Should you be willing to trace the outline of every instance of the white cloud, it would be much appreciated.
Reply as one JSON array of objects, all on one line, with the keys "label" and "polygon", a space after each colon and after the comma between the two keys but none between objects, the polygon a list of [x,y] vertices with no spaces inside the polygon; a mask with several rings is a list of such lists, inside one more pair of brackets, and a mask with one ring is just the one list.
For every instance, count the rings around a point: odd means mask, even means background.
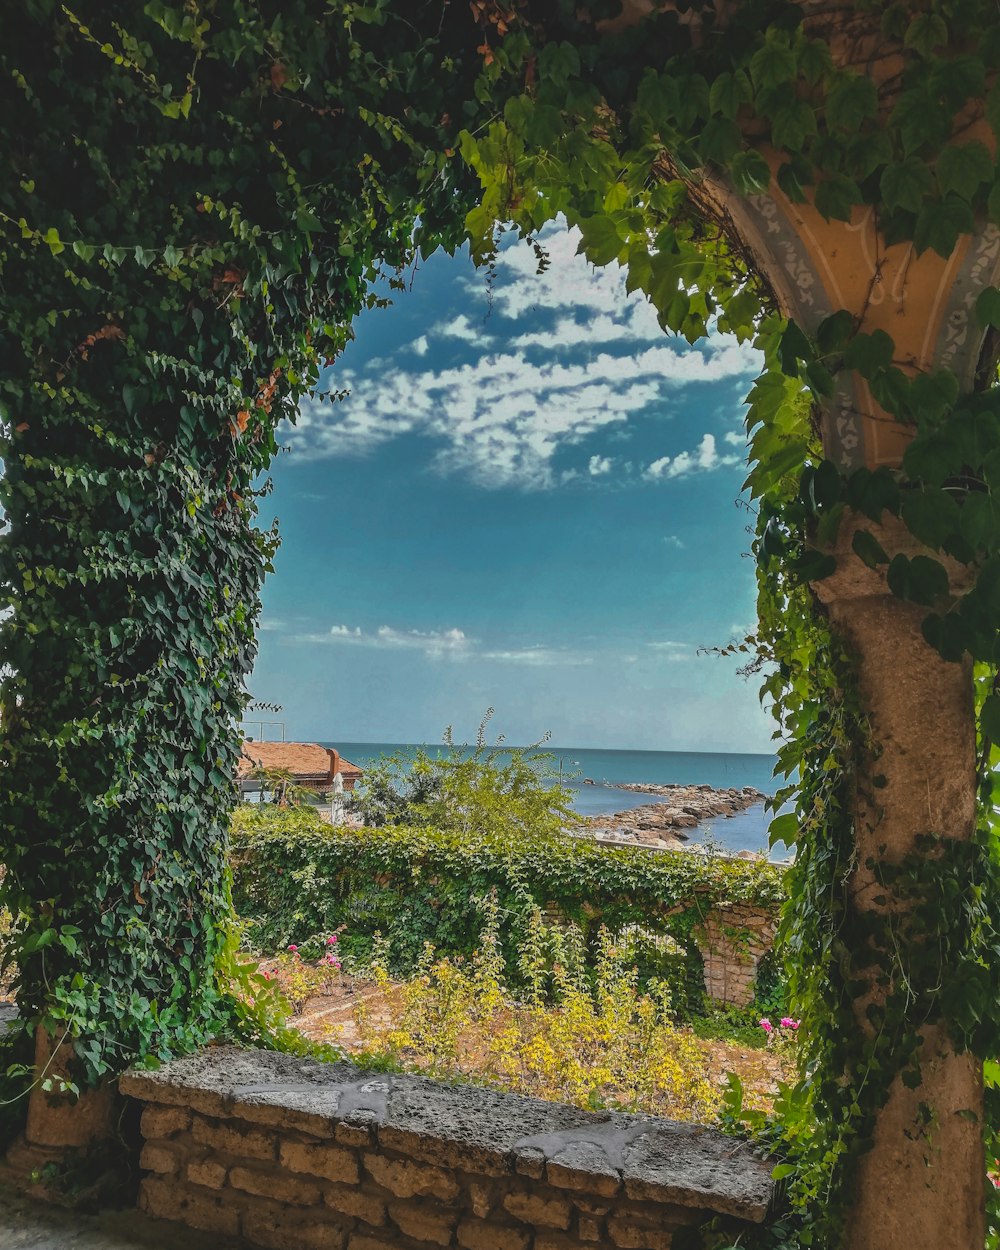
[{"label": "white cloud", "polygon": [[674,457],[664,456],[650,463],[644,471],[644,477],[654,481],[671,479],[734,465],[741,463],[742,458],[732,454],[719,454],[714,435],[706,432],[696,448],[689,451],[683,451]]},{"label": "white cloud", "polygon": [[[430,328],[416,343],[436,335],[461,339],[474,357],[446,368],[428,367],[416,345],[403,367],[374,369],[369,365],[331,374],[331,389],[351,388],[350,397],[334,405],[306,400],[287,442],[314,458],[365,455],[398,436],[417,434],[435,441],[434,467],[440,472],[467,475],[484,487],[552,488],[582,476],[555,464],[557,455],[602,431],[606,437],[643,414],[668,417],[672,397],[685,386],[740,380],[741,387],[759,371],[759,357],[750,347],[718,335],[695,348],[663,334],[645,297],[625,290],[625,272],[616,265],[595,270],[576,250],[578,235],[559,228],[545,235],[552,262],[549,272],[538,276],[532,248],[522,244],[504,249],[498,261],[490,335],[465,312]],[[681,459],[679,468],[666,457],[654,477],[704,469],[709,466]],[[543,327],[517,336],[515,322],[530,309],[539,309]],[[483,294],[483,280],[477,277],[474,288]]]},{"label": "white cloud", "polygon": [[748,437],[745,431],[741,430],[733,432],[727,432],[723,437],[724,442],[734,447],[746,449],[748,442]]},{"label": "white cloud", "polygon": [[385,625],[367,632],[359,628],[336,623],[325,634],[309,633],[290,637],[291,641],[300,643],[354,646],[391,651],[420,651],[429,659],[449,658],[463,660],[473,658],[501,663],[539,667],[588,665],[594,662],[593,657],[585,653],[538,645],[494,649],[482,648],[477,640],[458,628],[425,631],[412,629],[399,629]]},{"label": "white cloud", "polygon": [[432,328],[433,333],[441,336],[459,338],[471,346],[478,347],[489,347],[494,343],[494,339],[472,323],[465,313],[459,315],[449,322],[440,324]]},{"label": "white cloud", "polygon": [[422,357],[427,353],[429,346],[429,341],[427,335],[420,335],[411,345],[412,351],[418,356]]},{"label": "white cloud", "polygon": [[589,474],[593,477],[604,476],[610,472],[613,462],[612,458],[595,455],[590,458],[588,465]]},{"label": "white cloud", "polygon": [[661,657],[672,663],[681,662],[686,662],[694,658],[694,652],[690,644],[667,640],[647,643],[648,648],[659,653]]},{"label": "white cloud", "polygon": [[562,665],[579,666],[593,664],[593,657],[578,653],[538,646],[517,649],[486,651],[481,654],[482,659],[505,663],[543,667]]},{"label": "white cloud", "polygon": [[414,649],[434,658],[446,655],[460,657],[470,653],[473,640],[469,639],[462,630],[455,628],[436,631],[400,630],[384,625],[373,632],[366,633],[361,628],[338,624],[331,627],[328,634],[299,636],[299,641],[322,642],[335,645],[340,644],[382,649]]},{"label": "white cloud", "polygon": [[684,549],[685,543],[676,535],[668,535],[663,538],[664,545],[676,549]]}]

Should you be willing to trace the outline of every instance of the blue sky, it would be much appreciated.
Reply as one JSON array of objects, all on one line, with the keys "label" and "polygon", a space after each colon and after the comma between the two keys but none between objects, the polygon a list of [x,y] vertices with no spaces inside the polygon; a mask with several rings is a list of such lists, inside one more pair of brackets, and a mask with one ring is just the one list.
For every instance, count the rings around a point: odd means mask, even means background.
[{"label": "blue sky", "polygon": [[663,333],[642,295],[625,293],[625,273],[614,266],[596,271],[577,255],[574,234],[553,226],[543,237],[552,263],[541,276],[531,247],[511,241],[502,251],[492,289],[465,255],[436,255],[419,267],[390,308],[369,311],[355,324],[356,339],[324,377],[323,386],[351,392],[341,402],[309,401],[285,436],[264,518],[278,516],[283,542],[264,596],[260,653],[250,686],[255,698],[281,703],[289,737],[304,740],[439,742],[446,724],[468,739],[488,706],[497,708],[493,728],[512,742],[531,742],[547,731],[562,745],[647,749],[767,751],[771,722],[758,705],[756,683],[737,676],[735,661],[698,653],[699,648],[726,644],[753,621],[754,590],[746,511],[737,505],[746,456],[742,400],[760,367],[753,350],[721,335],[695,347]]}]

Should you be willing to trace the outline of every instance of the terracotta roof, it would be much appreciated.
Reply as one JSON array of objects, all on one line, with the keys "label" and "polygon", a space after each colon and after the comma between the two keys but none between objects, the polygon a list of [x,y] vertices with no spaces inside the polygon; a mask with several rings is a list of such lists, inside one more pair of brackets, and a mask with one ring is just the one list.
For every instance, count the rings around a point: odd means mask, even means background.
[{"label": "terracotta roof", "polygon": [[246,741],[243,745],[241,758],[237,767],[237,779],[246,778],[259,768],[284,770],[297,778],[331,781],[336,770],[346,779],[350,777],[359,778],[363,775],[362,771],[331,749],[312,743]]},{"label": "terracotta roof", "polygon": [[327,748],[315,744],[268,742],[244,742],[242,756],[237,767],[237,777],[246,777],[258,768],[281,769],[298,777],[327,778],[331,776],[331,755]]}]

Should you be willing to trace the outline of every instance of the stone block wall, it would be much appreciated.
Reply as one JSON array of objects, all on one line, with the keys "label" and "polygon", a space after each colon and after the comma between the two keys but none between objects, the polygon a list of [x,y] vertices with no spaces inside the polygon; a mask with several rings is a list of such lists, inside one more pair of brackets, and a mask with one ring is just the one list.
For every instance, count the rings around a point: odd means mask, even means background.
[{"label": "stone block wall", "polygon": [[693,936],[703,957],[706,992],[711,1000],[721,1005],[747,1006],[753,999],[759,962],[773,947],[777,925],[777,916],[774,910],[741,904],[735,905],[714,909],[694,931]]},{"label": "stone block wall", "polygon": [[770,1165],[741,1143],[705,1128],[615,1113],[593,1113],[475,1087],[446,1086],[420,1077],[363,1073],[348,1063],[330,1065],[272,1053],[216,1048],[153,1073],[132,1073],[123,1078],[124,1091],[143,1102],[140,1207],[154,1216],[245,1240],[248,1245],[284,1250],[423,1250],[447,1246],[461,1250],[670,1250],[676,1229],[701,1224],[715,1214],[729,1218],[734,1231],[765,1219],[771,1195]]}]

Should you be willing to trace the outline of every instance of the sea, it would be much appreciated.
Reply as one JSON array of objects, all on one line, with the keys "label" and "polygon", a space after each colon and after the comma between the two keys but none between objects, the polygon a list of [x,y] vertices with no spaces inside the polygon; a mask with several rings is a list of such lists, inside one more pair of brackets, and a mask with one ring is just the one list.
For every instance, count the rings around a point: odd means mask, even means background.
[{"label": "sea", "polygon": [[[606,815],[657,801],[656,796],[624,791],[609,783],[706,784],[718,789],[751,786],[770,796],[779,788],[772,774],[776,763],[774,755],[700,752],[611,750],[546,744],[538,751],[545,755],[544,772],[559,781],[570,791],[572,807],[583,816]],[[691,843],[711,843],[728,854],[743,850],[763,852],[773,859],[785,859],[790,852],[781,844],[769,852],[767,830],[773,815],[760,803],[732,816],[709,819],[689,831]],[[350,742],[325,742],[363,770],[386,755],[410,760],[420,748],[414,744]],[[448,753],[444,746],[424,746],[429,755]]]}]

